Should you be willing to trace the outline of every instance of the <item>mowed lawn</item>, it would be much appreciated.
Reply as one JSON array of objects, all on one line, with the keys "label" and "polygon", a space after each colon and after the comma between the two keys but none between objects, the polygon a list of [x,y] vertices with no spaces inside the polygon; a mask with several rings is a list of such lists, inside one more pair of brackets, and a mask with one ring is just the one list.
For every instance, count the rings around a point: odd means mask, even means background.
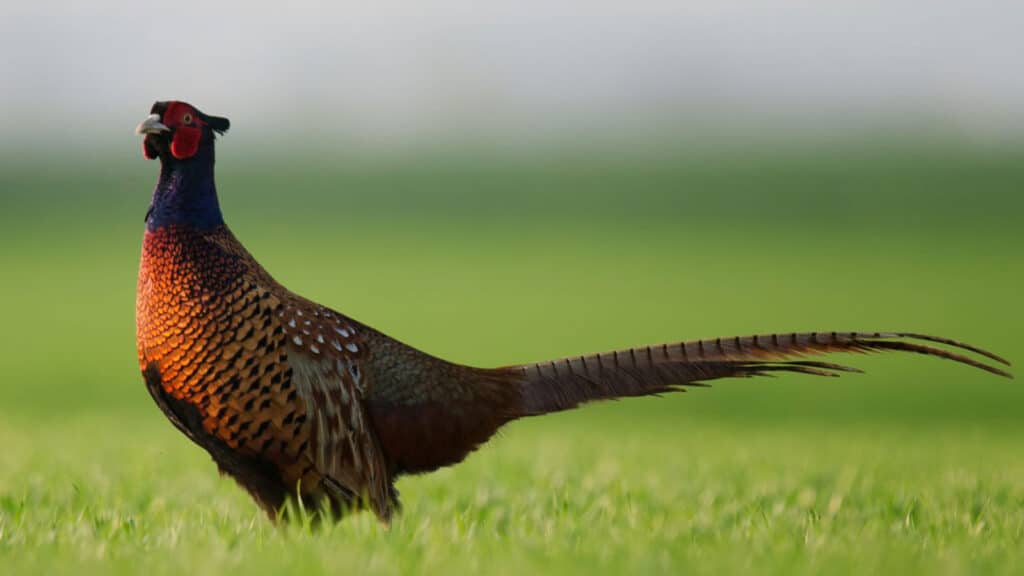
[{"label": "mowed lawn", "polygon": [[[0,290],[5,326],[0,337],[0,573],[192,574],[478,573],[658,573],[1020,573],[1024,568],[1024,390],[1015,382],[930,358],[834,356],[869,372],[837,379],[792,376],[734,381],[670,397],[622,401],[514,424],[461,466],[398,482],[406,510],[388,529],[362,514],[331,527],[272,526],[231,480],[218,478],[213,463],[166,422],[143,389],[134,358],[133,292],[141,222],[156,167],[127,156],[79,170],[42,172],[30,162],[5,167],[0,180]],[[1024,162],[1014,155],[933,151],[895,154],[822,154],[793,158],[602,163],[577,159],[551,164],[536,161],[336,166],[325,162],[257,164],[230,152],[221,155],[221,192],[229,223],[270,271],[292,288],[435,354],[466,363],[497,365],[649,343],[780,330],[911,330],[959,338],[992,349],[1019,363],[1022,347]]]}]

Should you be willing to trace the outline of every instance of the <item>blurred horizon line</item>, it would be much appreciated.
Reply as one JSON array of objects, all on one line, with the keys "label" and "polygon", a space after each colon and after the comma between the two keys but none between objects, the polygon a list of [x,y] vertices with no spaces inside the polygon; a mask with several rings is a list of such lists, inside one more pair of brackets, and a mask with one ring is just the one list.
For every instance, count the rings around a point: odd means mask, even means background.
[{"label": "blurred horizon line", "polygon": [[[218,142],[218,159],[245,157],[272,162],[276,158],[285,158],[289,163],[306,158],[311,162],[362,163],[445,160],[463,158],[480,160],[533,161],[579,157],[620,158],[625,161],[727,158],[731,156],[762,158],[844,153],[876,155],[957,152],[1011,156],[1024,149],[1024,128],[981,132],[952,123],[921,122],[903,116],[889,123],[877,116],[857,122],[835,122],[828,124],[790,124],[773,128],[774,122],[762,122],[761,127],[713,126],[698,122],[688,127],[601,127],[568,129],[560,133],[549,130],[533,134],[514,134],[481,130],[439,135],[419,134],[372,139],[341,130],[310,133],[261,123],[259,118],[232,119],[232,129]],[[59,136],[44,132],[0,139],[0,165],[16,169],[18,164],[46,161],[57,152],[62,163],[77,165],[81,161],[115,161],[138,152],[140,139],[127,123],[118,130],[89,131],[77,128]]]}]

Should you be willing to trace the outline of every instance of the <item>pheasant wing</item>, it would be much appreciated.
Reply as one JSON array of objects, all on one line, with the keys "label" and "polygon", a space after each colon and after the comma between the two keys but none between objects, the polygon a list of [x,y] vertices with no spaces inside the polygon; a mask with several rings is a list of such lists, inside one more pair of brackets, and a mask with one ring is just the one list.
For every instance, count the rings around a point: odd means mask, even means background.
[{"label": "pheasant wing", "polygon": [[362,365],[366,360],[366,347],[346,318],[322,307],[299,301],[284,305],[279,314],[288,345],[288,363],[292,372],[292,384],[303,404],[309,423],[310,444],[306,451],[322,476],[323,486],[333,501],[344,507],[358,505],[363,498],[382,518],[389,519],[397,503],[377,438],[367,416],[363,401],[364,382]]}]

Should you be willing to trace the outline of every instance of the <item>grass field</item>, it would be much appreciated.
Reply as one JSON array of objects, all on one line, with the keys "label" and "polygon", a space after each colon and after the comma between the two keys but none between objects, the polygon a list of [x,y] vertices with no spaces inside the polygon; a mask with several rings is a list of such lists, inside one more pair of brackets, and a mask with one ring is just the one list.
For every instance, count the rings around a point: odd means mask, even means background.
[{"label": "grass field", "polygon": [[[271,526],[232,482],[218,477],[208,457],[173,430],[145,393],[134,359],[133,295],[142,217],[157,167],[127,155],[71,160],[55,171],[38,159],[5,162],[0,173],[0,292],[6,328],[0,334],[0,573],[96,574],[367,573],[679,572],[1012,574],[1024,571],[1024,390],[1017,383],[928,358],[845,357],[870,373],[831,380],[796,377],[720,382],[713,388],[665,398],[623,401],[516,424],[458,468],[399,481],[406,511],[388,530],[365,514],[322,529]],[[879,149],[617,161],[589,158],[485,160],[469,165],[438,158],[387,163],[248,158],[226,146],[219,159],[222,202],[234,231],[275,275],[290,287],[435,354],[474,364],[496,365],[662,341],[778,330],[906,329],[964,339],[1021,361],[1024,269],[1024,156],[976,149]]]}]

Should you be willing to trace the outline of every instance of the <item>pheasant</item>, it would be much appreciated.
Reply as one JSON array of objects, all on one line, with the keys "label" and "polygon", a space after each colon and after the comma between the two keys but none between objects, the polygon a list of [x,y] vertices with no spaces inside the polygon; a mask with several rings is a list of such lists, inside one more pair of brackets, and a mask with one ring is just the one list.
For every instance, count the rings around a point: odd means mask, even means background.
[{"label": "pheasant", "polygon": [[721,338],[648,346],[492,369],[458,365],[416,350],[330,308],[300,297],[279,284],[248,252],[224,223],[214,181],[215,137],[229,130],[228,119],[209,115],[182,101],[156,102],[138,128],[145,158],[161,160],[161,171],[146,218],[136,303],[138,361],[149,393],[173,425],[210,454],[222,473],[232,476],[274,520],[292,502],[336,516],[367,507],[386,523],[400,507],[394,479],[459,463],[509,421],[572,409],[592,401],[675,392],[716,379],[788,372],[830,377],[860,370],[804,357],[833,352],[903,351],[947,359],[1010,378],[1011,374],[968,353],[1008,366],[1009,362],[985,350],[945,338],[899,332],[816,332]]}]

